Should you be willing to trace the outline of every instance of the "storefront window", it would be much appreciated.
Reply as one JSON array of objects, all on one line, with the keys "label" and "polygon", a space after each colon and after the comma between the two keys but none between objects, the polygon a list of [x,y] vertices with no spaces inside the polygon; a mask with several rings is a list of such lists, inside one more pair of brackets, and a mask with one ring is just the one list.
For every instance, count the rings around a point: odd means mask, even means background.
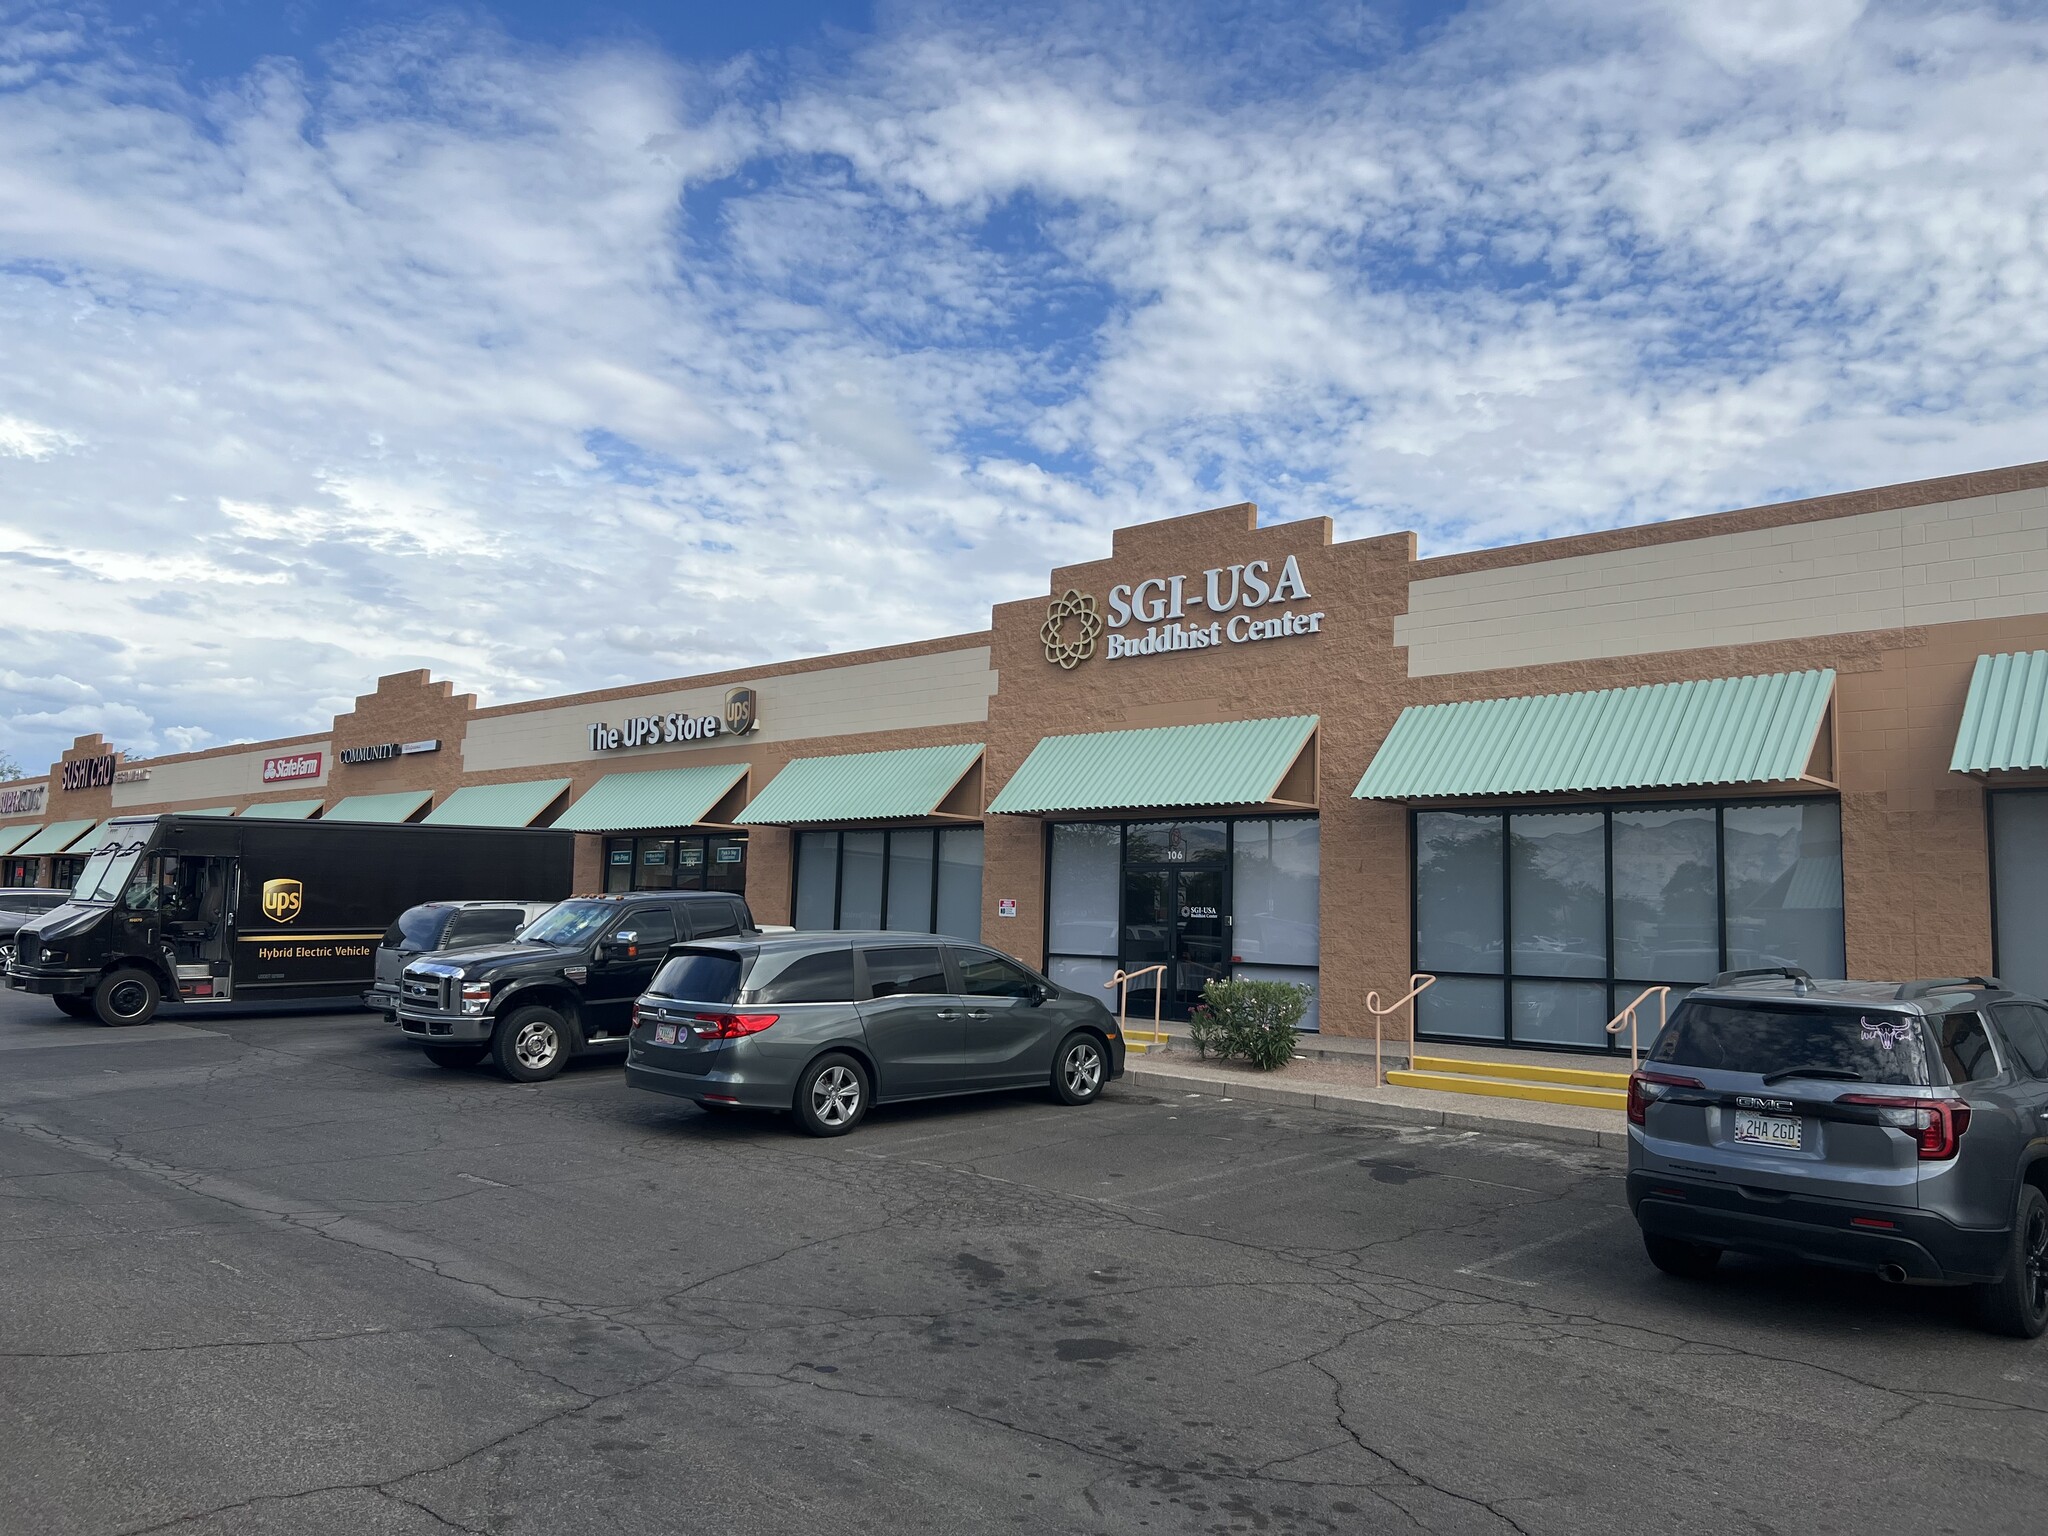
[{"label": "storefront window", "polygon": [[[1165,1017],[1185,1018],[1207,981],[1233,976],[1317,986],[1320,936],[1319,823],[1314,817],[1108,823],[1062,823],[1051,826],[1048,847],[1046,972],[1057,982],[1116,1002],[1104,986],[1116,972],[1163,966],[1165,971],[1132,981],[1128,1003],[1133,1015],[1150,1014],[1162,977],[1166,994],[1158,999]],[[1302,1027],[1318,1027],[1313,1000]]]},{"label": "storefront window", "polygon": [[36,885],[39,860],[32,858],[10,858],[0,863],[0,885],[8,888],[29,887]]},{"label": "storefront window", "polygon": [[899,931],[936,932],[978,941],[981,930],[983,836],[981,827],[924,828],[797,832],[793,926],[806,930],[887,928]]},{"label": "storefront window", "polygon": [[1999,977],[2009,986],[2040,997],[2048,986],[2048,791],[2003,791],[1990,794],[1994,962]]},{"label": "storefront window", "polygon": [[715,890],[745,894],[745,835],[712,835],[681,833],[651,833],[635,837],[608,838],[605,857],[605,891],[612,893],[648,889]]},{"label": "storefront window", "polygon": [[1710,805],[1670,809],[1615,811],[1613,820],[1614,920],[1617,976],[1646,981],[1706,981],[1722,969],[1718,917],[1720,895],[1716,851],[1716,809]]},{"label": "storefront window", "polygon": [[1839,803],[1827,798],[1749,803],[1470,812],[1419,811],[1414,816],[1415,969],[1440,978],[1418,1001],[1417,1032],[1437,1038],[1491,1040],[1596,1050],[1627,1049],[1605,1034],[1604,1023],[1652,983],[1672,986],[1671,1002],[1723,969],[1790,963],[1821,977],[1845,972]]}]

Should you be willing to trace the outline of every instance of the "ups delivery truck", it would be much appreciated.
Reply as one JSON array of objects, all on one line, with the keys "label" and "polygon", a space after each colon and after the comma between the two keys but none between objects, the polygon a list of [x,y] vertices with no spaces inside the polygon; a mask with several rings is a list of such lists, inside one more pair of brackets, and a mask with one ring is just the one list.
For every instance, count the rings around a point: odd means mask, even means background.
[{"label": "ups delivery truck", "polygon": [[252,820],[170,814],[117,819],[105,828],[64,904],[24,925],[6,956],[6,984],[12,990],[48,995],[64,1013],[113,1025],[146,1024],[166,999],[194,1005],[359,997],[373,978],[375,948],[391,923],[409,907],[431,900],[559,900],[571,892],[574,833],[543,830]]}]

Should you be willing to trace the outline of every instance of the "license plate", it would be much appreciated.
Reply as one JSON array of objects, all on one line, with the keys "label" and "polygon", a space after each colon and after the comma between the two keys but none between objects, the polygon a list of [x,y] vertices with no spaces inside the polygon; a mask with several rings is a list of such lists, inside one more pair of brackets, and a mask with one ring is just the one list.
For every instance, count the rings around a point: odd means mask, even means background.
[{"label": "license plate", "polygon": [[676,1043],[677,1033],[677,1026],[673,1024],[656,1024],[653,1041],[658,1044],[672,1045]]},{"label": "license plate", "polygon": [[1735,1142],[1797,1151],[1802,1145],[1803,1120],[1796,1117],[1775,1116],[1739,1109],[1735,1113],[1734,1136]]}]

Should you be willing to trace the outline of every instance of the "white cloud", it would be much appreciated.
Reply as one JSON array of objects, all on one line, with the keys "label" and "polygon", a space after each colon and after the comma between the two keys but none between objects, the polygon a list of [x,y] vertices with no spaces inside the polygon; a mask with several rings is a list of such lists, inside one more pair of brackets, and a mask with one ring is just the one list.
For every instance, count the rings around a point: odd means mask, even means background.
[{"label": "white cloud", "polygon": [[990,603],[1037,589],[1049,564],[1102,555],[1113,523],[1252,497],[1273,517],[1333,513],[1349,533],[1412,525],[1439,549],[2040,458],[2048,404],[2048,18],[1935,6],[1498,0],[1465,11],[1403,53],[1391,22],[1285,6],[1283,17],[1190,10],[1138,33],[1112,8],[975,16],[916,10],[816,67],[701,73],[634,49],[542,52],[455,24],[364,35],[312,73],[275,61],[203,96],[74,24],[0,32],[0,641],[29,687],[0,704],[0,746],[40,761],[88,717],[136,749],[315,727],[382,672],[423,665],[499,699],[979,627]]}]

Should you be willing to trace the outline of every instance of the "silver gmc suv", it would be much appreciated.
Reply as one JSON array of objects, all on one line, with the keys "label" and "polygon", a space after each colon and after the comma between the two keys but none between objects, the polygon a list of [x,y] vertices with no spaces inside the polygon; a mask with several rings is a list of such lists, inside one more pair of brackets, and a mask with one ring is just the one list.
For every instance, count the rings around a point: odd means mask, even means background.
[{"label": "silver gmc suv", "polygon": [[2029,1339],[2048,1331],[2048,1006],[1983,977],[1891,983],[1817,980],[1794,968],[1726,973],[1685,997],[1630,1080],[1628,1199],[1652,1262],[1673,1275],[1703,1277],[1726,1249],[1864,1270],[1893,1282],[1974,1286],[1983,1323],[1995,1331]]}]

